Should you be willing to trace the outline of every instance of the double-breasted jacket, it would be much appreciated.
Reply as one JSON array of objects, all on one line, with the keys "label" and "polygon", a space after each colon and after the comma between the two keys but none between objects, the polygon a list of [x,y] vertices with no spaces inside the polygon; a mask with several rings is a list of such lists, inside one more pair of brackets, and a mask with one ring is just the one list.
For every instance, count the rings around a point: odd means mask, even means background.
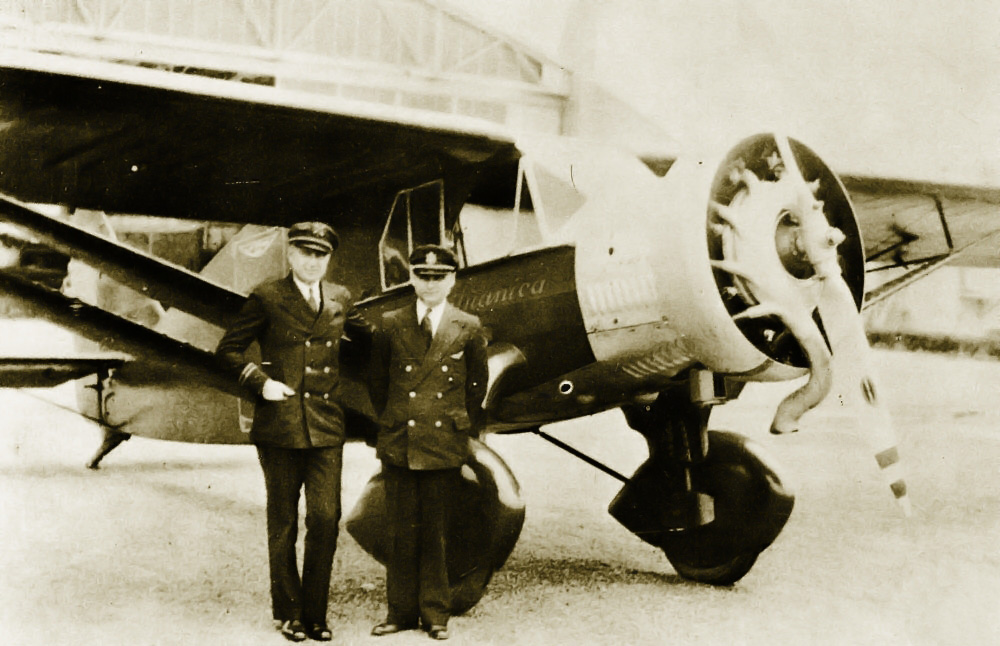
[{"label": "double-breasted jacket", "polygon": [[377,455],[385,463],[415,470],[431,470],[460,467],[469,456],[469,437],[477,436],[484,422],[484,413],[481,406],[487,387],[488,372],[485,333],[478,318],[458,309],[448,303],[429,347],[416,317],[416,308],[413,304],[384,314],[374,338],[371,366],[371,397],[381,427],[377,441]]},{"label": "double-breasted jacket", "polygon": [[[254,443],[290,448],[328,447],[342,445],[344,441],[344,414],[339,390],[340,382],[339,351],[349,314],[352,323],[360,320],[353,312],[350,292],[344,286],[325,281],[321,282],[322,305],[317,314],[307,302],[289,274],[284,278],[264,283],[255,288],[218,345],[216,352],[223,364],[250,390],[259,395],[268,378],[285,383],[296,393],[284,401],[276,402],[257,398],[250,438]],[[244,353],[255,340],[260,345],[261,364],[245,361]]]}]

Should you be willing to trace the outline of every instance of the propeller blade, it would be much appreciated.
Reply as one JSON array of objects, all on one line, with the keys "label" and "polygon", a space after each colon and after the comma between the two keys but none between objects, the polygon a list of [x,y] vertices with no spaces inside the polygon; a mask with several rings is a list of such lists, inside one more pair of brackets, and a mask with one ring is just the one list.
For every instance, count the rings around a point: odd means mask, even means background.
[{"label": "propeller blade", "polygon": [[898,449],[898,442],[887,404],[881,394],[874,355],[866,336],[862,319],[857,310],[854,299],[847,284],[841,275],[826,277],[820,299],[819,311],[832,351],[833,392],[839,394],[844,405],[852,412],[875,457],[883,477],[906,516],[911,516],[912,510]]},{"label": "propeller blade", "polygon": [[[787,137],[776,133],[775,140],[786,173],[799,185],[797,213],[801,224],[801,243],[821,285],[818,308],[824,331],[832,353],[829,364],[825,367],[823,354],[803,346],[812,361],[812,372],[828,367],[832,371],[833,391],[840,395],[844,404],[853,412],[881,470],[882,475],[906,516],[910,516],[912,512],[898,450],[898,443],[888,408],[881,396],[873,353],[866,337],[863,322],[840,266],[837,247],[844,239],[844,233],[831,226],[823,211],[823,203],[815,199],[813,189],[804,178]],[[815,336],[811,333],[798,335],[801,343]]]}]

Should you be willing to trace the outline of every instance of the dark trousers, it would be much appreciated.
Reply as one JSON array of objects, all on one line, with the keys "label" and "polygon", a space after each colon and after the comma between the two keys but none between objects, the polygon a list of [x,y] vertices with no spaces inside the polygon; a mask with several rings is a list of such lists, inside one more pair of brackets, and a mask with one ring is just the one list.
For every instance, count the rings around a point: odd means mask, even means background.
[{"label": "dark trousers", "polygon": [[[299,619],[307,623],[325,623],[333,558],[339,533],[342,459],[343,447],[295,449],[258,445],[257,450],[265,481],[267,501],[267,529],[273,618],[282,620]],[[301,580],[297,569],[296,548],[299,495],[304,485],[306,510],[303,566]]]},{"label": "dark trousers", "polygon": [[392,547],[387,567],[388,622],[403,624],[415,624],[419,618],[425,626],[448,624],[451,602],[446,559],[446,531],[448,523],[448,513],[458,486],[460,475],[459,469],[419,471],[384,464],[387,510],[393,536]]}]

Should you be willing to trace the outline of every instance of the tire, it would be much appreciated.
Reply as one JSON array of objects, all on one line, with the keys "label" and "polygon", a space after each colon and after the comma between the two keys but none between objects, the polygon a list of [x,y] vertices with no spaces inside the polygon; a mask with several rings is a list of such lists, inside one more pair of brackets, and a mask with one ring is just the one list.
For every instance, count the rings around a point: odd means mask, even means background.
[{"label": "tire", "polygon": [[726,586],[734,584],[749,572],[760,553],[772,543],[786,523],[794,504],[794,497],[784,486],[771,461],[765,457],[762,450],[743,436],[730,432],[709,431],[709,451],[705,461],[692,474],[695,489],[713,496],[715,517],[706,525],[662,535],[660,546],[679,575],[690,580],[713,585]]},{"label": "tire", "polygon": [[[515,546],[524,522],[525,508],[518,483],[503,459],[485,444],[477,440],[471,440],[472,455],[462,470],[463,476],[447,532],[449,580],[452,600],[451,614],[461,615],[477,604],[484,594],[494,572],[504,564]],[[346,529],[360,546],[383,565],[388,561],[391,550],[390,524],[387,513],[384,475],[380,472],[371,478],[356,505],[345,519]]]},{"label": "tire", "polygon": [[689,580],[716,586],[731,586],[747,574],[755,563],[759,554],[758,552],[738,554],[731,556],[728,561],[718,563],[714,565],[692,564],[671,556],[665,547],[664,551],[669,561],[679,575]]}]

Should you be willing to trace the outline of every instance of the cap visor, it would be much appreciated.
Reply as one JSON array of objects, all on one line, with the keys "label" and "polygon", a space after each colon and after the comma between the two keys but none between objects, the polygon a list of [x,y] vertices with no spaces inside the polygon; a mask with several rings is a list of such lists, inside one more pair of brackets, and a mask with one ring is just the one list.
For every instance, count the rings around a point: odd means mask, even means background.
[{"label": "cap visor", "polygon": [[295,246],[309,249],[327,254],[332,253],[333,247],[327,243],[311,240],[296,239],[289,242]]},{"label": "cap visor", "polygon": [[412,267],[412,272],[418,275],[445,275],[454,272],[456,269],[449,267]]}]

